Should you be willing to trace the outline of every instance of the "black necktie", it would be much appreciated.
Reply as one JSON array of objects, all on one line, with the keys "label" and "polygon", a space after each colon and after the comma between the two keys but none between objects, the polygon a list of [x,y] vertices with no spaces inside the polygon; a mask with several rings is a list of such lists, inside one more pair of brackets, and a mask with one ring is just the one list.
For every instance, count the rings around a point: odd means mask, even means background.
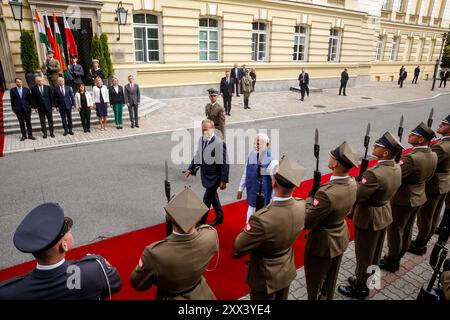
[{"label": "black necktie", "polygon": [[100,103],[104,103],[104,99],[102,93],[102,87],[99,87],[100,95]]}]

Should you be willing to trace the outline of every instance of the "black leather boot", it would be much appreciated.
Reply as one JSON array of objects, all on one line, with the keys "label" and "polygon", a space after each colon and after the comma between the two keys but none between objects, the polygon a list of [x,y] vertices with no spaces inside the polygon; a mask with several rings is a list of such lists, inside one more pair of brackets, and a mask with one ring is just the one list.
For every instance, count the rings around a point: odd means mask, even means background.
[{"label": "black leather boot", "polygon": [[388,256],[385,256],[380,262],[379,266],[380,268],[389,272],[395,272],[399,270],[400,266],[399,261],[401,260],[396,258]]}]

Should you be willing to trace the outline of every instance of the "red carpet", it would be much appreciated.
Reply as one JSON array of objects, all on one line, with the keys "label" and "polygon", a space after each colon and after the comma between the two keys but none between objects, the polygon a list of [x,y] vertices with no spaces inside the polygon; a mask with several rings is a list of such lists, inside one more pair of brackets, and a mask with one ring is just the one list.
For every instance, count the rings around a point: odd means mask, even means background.
[{"label": "red carpet", "polygon": [[[67,259],[77,259],[89,253],[97,253],[108,259],[111,264],[118,268],[123,284],[121,291],[112,298],[117,299],[152,299],[155,295],[155,288],[146,292],[137,292],[129,284],[130,273],[136,265],[145,246],[164,237],[165,225],[158,225],[135,231],[77,248],[69,253]],[[237,235],[242,229],[244,225],[247,206],[245,201],[239,201],[224,206],[225,219],[223,224],[218,227],[220,243],[220,261],[217,269],[212,272],[206,272],[205,276],[218,299],[236,299],[249,293],[245,279],[247,267],[244,262],[245,258],[237,260],[232,258],[234,241]],[[32,261],[5,269],[0,271],[0,282],[17,275],[23,274],[33,269],[36,263]],[[295,260],[297,268],[303,266],[303,260],[305,241],[305,232],[302,232],[295,244]],[[305,198],[312,185],[312,179],[304,182],[295,192],[295,196]],[[352,240],[353,238],[353,229],[350,219],[348,222]],[[323,183],[329,179],[330,174],[323,175]],[[211,220],[216,216],[212,212],[209,216]],[[215,261],[209,265],[213,266]]]},{"label": "red carpet", "polygon": [[1,89],[0,91],[0,157],[4,156],[3,155],[4,145],[4,120],[3,101],[3,97],[4,93]]}]

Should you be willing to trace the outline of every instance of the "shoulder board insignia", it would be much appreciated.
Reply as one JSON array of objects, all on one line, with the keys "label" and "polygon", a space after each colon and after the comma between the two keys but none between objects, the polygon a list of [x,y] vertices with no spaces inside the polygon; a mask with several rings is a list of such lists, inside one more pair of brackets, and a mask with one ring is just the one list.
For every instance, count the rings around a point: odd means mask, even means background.
[{"label": "shoulder board insignia", "polygon": [[24,279],[25,277],[25,275],[20,275],[22,276],[17,276],[8,280],[4,281],[5,282],[0,283],[0,288],[5,287],[9,285],[11,285]]},{"label": "shoulder board insignia", "polygon": [[79,262],[93,260],[102,259],[102,257],[96,254],[87,254],[87,255],[79,260],[77,261]]}]

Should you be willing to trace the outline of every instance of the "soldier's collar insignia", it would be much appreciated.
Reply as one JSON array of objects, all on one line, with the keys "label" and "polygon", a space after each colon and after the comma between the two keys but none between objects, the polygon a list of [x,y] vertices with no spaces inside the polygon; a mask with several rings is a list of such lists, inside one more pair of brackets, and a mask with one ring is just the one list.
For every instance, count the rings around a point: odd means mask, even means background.
[{"label": "soldier's collar insignia", "polygon": [[250,222],[248,222],[245,227],[245,229],[248,233],[249,232],[252,230],[252,226],[251,226]]},{"label": "soldier's collar insignia", "polygon": [[320,200],[314,197],[313,202],[313,206],[316,207],[320,204]]}]

